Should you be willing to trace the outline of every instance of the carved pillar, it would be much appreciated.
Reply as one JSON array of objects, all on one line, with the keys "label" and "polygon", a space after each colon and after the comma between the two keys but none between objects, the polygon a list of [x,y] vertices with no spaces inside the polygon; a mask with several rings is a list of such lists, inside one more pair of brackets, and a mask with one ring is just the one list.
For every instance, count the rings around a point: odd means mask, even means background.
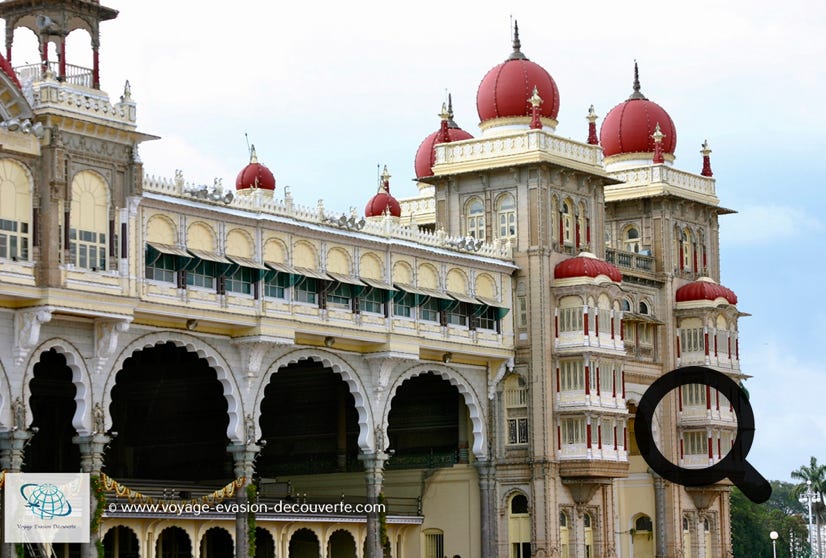
[{"label": "carved pillar", "polygon": [[[18,425],[14,430],[0,433],[0,467],[8,473],[13,473],[20,472],[22,467],[25,448],[32,436],[31,432],[22,428]],[[0,546],[0,558],[11,558],[16,557],[15,546],[13,543],[5,543]],[[23,415],[22,422],[26,422]],[[15,421],[20,422],[15,416]]]},{"label": "carved pillar", "polygon": [[469,462],[468,414],[466,405],[462,397],[460,397],[457,402],[458,422],[458,462],[464,464]]},{"label": "carved pillar", "polygon": [[[99,476],[103,465],[103,454],[107,445],[111,440],[110,436],[105,435],[102,430],[102,415],[96,417],[96,426],[101,426],[101,432],[96,431],[89,435],[77,435],[71,441],[79,446],[81,461],[81,471],[92,476]],[[99,532],[90,532],[90,542],[81,544],[81,557],[86,558],[98,558],[96,543],[99,538]],[[94,511],[97,506],[97,500],[93,491],[89,492],[90,510]],[[96,409],[100,408],[99,404]]]},{"label": "carved pillar", "polygon": [[337,395],[337,469],[340,471],[347,471],[347,464],[346,460],[347,452],[346,422],[347,396],[349,392],[346,384],[340,383]]},{"label": "carved pillar", "polygon": [[475,462],[479,476],[481,521],[480,520],[481,532],[481,558],[494,558],[496,555],[494,543],[495,533],[495,521],[496,515],[494,507],[495,503],[494,498],[495,483],[494,472],[494,467],[488,460]]},{"label": "carved pillar", "polygon": [[[247,503],[247,494],[246,487],[252,480],[254,472],[254,461],[261,447],[254,443],[254,430],[247,433],[247,443],[241,444],[235,443],[228,445],[228,451],[232,454],[234,463],[234,473],[236,477],[245,477],[246,481],[241,489],[237,490],[235,498],[240,510],[244,508]],[[248,513],[237,511],[235,521],[235,558],[249,558],[248,521]],[[248,421],[248,431],[250,426]]]},{"label": "carved pillar", "polygon": [[[383,476],[383,465],[389,456],[381,450],[374,453],[362,454],[358,457],[364,464],[367,487],[367,503],[375,508],[382,490]],[[379,513],[372,511],[367,514],[367,529],[365,545],[365,558],[382,558],[383,554],[380,527]]]},{"label": "carved pillar", "polygon": [[654,477],[655,505],[656,528],[655,526],[655,554],[656,558],[666,558],[666,529],[667,531],[666,521],[665,480],[655,473],[651,472]]}]

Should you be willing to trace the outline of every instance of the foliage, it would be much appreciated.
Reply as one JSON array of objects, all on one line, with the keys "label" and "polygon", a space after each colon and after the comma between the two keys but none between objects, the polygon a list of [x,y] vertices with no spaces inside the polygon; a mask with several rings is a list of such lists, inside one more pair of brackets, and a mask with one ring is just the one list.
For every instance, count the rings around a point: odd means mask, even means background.
[{"label": "foliage", "polygon": [[824,517],[824,493],[826,493],[826,465],[818,464],[816,457],[812,456],[808,466],[804,465],[796,470],[791,472],[791,478],[802,481],[794,487],[794,496],[798,497],[806,493],[808,487],[806,481],[810,481],[813,492],[819,496],[819,502],[813,503],[812,510],[813,520],[816,526],[817,540],[817,546],[820,550],[822,544],[820,527],[823,523]]},{"label": "foliage", "polygon": [[772,497],[763,504],[754,504],[736,488],[731,489],[731,513],[732,545],[735,558],[773,558],[771,541],[769,535],[772,530],[779,534],[776,544],[778,558],[808,558],[810,554],[807,538],[807,522],[804,508],[794,495],[794,484],[778,481],[772,481]]},{"label": "foliage", "polygon": [[90,482],[95,500],[96,506],[91,518],[90,525],[90,531],[95,539],[95,545],[97,550],[98,558],[104,558],[104,546],[102,541],[98,534],[106,504],[106,497],[105,490],[102,479],[96,475],[90,476]]},{"label": "foliage", "polygon": [[249,483],[246,488],[247,500],[250,505],[247,517],[248,541],[248,556],[255,556],[256,552],[256,516],[254,510],[253,505],[257,500],[257,486],[253,483]]}]

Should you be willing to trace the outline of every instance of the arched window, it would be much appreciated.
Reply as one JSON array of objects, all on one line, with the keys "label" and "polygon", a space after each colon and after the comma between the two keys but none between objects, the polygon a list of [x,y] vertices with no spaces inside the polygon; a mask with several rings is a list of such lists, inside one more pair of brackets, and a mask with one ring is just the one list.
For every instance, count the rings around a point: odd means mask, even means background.
[{"label": "arched window", "polygon": [[630,312],[631,310],[631,302],[627,299],[622,299],[621,303],[621,307],[622,311],[626,312]]},{"label": "arched window", "polygon": [[634,529],[632,541],[635,557],[654,556],[653,541],[653,526],[650,517],[644,514],[640,514],[634,520]]},{"label": "arched window", "polygon": [[586,513],[583,516],[584,534],[585,558],[593,558],[593,532],[592,519],[590,514]]},{"label": "arched window", "polygon": [[423,533],[424,536],[425,558],[444,558],[444,532],[439,529],[426,529]]},{"label": "arched window", "polygon": [[682,268],[688,270],[695,270],[694,261],[694,240],[693,235],[690,229],[686,228],[683,232],[682,255],[683,261]]},{"label": "arched window", "polygon": [[560,525],[560,558],[570,558],[569,541],[569,522],[568,515],[562,510],[559,517]]},{"label": "arched window", "polygon": [[0,163],[0,259],[7,259],[27,261],[29,257],[30,239],[30,227],[32,212],[32,198],[30,181],[27,174],[22,166],[8,159],[2,159]]},{"label": "arched window", "polygon": [[562,208],[561,231],[562,229],[562,243],[565,245],[570,246],[574,244],[574,222],[573,224],[574,215],[573,206],[570,200],[565,199],[563,203]]},{"label": "arched window", "polygon": [[69,222],[70,258],[68,262],[79,268],[98,270],[105,270],[107,266],[107,252],[109,227],[108,210],[108,187],[100,176],[90,171],[82,171],[75,176],[72,182],[72,195]]},{"label": "arched window", "polygon": [[485,224],[484,207],[482,201],[478,198],[472,198],[466,205],[466,231],[467,235],[478,239],[485,240]]},{"label": "arched window", "polygon": [[531,532],[530,519],[528,507],[528,500],[526,496],[522,494],[516,494],[510,500],[508,524],[509,522],[509,535],[510,549],[509,558],[530,558],[531,554],[530,549]]},{"label": "arched window", "polygon": [[623,235],[623,250],[631,252],[638,253],[640,249],[640,234],[638,229],[634,226],[626,228]]},{"label": "arched window", "polygon": [[497,202],[497,212],[498,234],[498,238],[510,238],[515,237],[517,233],[516,212],[515,200],[511,194],[503,194]]},{"label": "arched window", "polygon": [[526,384],[521,376],[512,375],[506,379],[504,392],[505,404],[507,419],[507,436],[506,440],[508,445],[523,445],[528,443],[528,410],[527,406],[528,394],[528,390]]},{"label": "arched window", "polygon": [[683,558],[692,558],[691,547],[691,540],[690,525],[688,517],[684,517],[682,521],[682,529],[683,531],[682,536]]}]

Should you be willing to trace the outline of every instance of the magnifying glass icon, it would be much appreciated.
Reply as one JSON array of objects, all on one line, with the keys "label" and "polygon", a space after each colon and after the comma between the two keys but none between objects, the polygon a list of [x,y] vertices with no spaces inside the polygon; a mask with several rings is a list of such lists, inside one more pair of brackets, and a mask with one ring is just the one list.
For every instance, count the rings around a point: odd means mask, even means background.
[{"label": "magnifying glass icon", "polygon": [[[730,479],[749,499],[758,504],[767,501],[771,494],[771,484],[745,459],[752,445],[755,429],[753,411],[744,391],[731,378],[720,372],[702,366],[689,366],[674,370],[657,379],[644,393],[639,403],[634,425],[637,444],[641,455],[652,470],[665,479],[678,484],[691,487],[711,485],[725,478]],[[687,384],[702,384],[715,389],[730,402],[737,418],[737,435],[730,452],[716,463],[705,468],[691,469],[678,466],[664,456],[654,442],[652,431],[653,417],[658,404],[672,390]]]}]

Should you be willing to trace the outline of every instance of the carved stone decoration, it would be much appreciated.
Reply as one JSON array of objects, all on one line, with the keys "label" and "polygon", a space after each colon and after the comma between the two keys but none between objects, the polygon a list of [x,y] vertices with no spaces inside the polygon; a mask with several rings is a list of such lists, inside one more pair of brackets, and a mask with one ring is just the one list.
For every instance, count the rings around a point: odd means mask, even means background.
[{"label": "carved stone decoration", "polygon": [[686,491],[691,497],[695,507],[699,511],[707,510],[713,503],[717,497],[725,488],[721,486],[712,488],[704,487],[686,487]]},{"label": "carved stone decoration", "polygon": [[21,310],[17,311],[15,315],[15,342],[13,351],[14,361],[15,365],[21,365],[29,355],[32,350],[38,343],[42,324],[50,321],[52,317],[52,309],[48,307],[40,307],[40,308]]},{"label": "carved stone decoration", "polygon": [[232,344],[238,348],[241,357],[242,365],[248,385],[251,386],[253,380],[261,375],[263,366],[264,359],[270,349],[277,346],[292,345],[292,340],[285,338],[280,338],[269,336],[249,336],[233,339]]},{"label": "carved stone decoration", "polygon": [[131,319],[124,319],[122,320],[96,320],[95,325],[95,357],[104,359],[110,357],[117,349],[119,334],[128,331],[130,325]]},{"label": "carved stone decoration", "polygon": [[367,355],[365,358],[369,363],[373,373],[375,391],[382,394],[389,384],[392,371],[400,362],[416,360],[416,356],[402,353],[383,352]]},{"label": "carved stone decoration", "polygon": [[495,396],[497,386],[507,373],[512,372],[514,368],[514,362],[513,357],[507,360],[502,362],[495,377],[491,381],[488,388],[488,396],[489,400],[493,400]]},{"label": "carved stone decoration", "polygon": [[563,479],[562,483],[568,490],[577,507],[583,506],[591,500],[598,489],[605,485],[610,485],[612,480],[603,478],[585,478],[581,479]]}]

